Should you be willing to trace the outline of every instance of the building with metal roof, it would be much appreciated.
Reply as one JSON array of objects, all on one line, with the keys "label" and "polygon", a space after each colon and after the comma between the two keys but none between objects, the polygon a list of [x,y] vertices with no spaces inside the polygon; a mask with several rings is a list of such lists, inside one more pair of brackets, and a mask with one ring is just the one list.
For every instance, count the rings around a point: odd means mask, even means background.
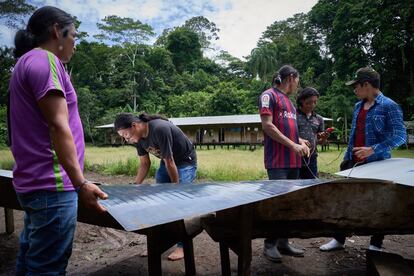
[{"label": "building with metal roof", "polygon": [[[237,115],[215,116],[190,117],[174,118],[168,118],[172,123],[180,128],[189,138],[194,144],[250,144],[252,145],[261,144],[263,140],[263,135],[260,116],[259,114],[249,114],[247,115]],[[109,129],[113,128],[113,124],[107,124],[105,125],[97,126],[98,129]],[[116,133],[115,136],[111,134],[111,144],[119,143]],[[333,120],[329,118],[324,118],[324,122],[330,122]]]}]

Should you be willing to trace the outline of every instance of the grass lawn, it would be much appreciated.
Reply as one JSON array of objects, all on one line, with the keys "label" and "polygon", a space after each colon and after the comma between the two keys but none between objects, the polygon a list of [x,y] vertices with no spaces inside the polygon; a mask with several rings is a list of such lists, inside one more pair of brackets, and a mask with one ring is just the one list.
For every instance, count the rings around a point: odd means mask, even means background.
[{"label": "grass lawn", "polygon": [[[198,160],[198,178],[204,181],[236,181],[266,179],[266,172],[263,166],[263,149],[259,148],[253,151],[238,149],[233,149],[197,150]],[[131,146],[115,147],[95,147],[89,146],[86,148],[85,161],[85,169],[107,174],[111,175],[122,174],[134,176],[136,173],[137,167],[139,163],[135,148]],[[333,173],[337,171],[342,160],[345,148],[339,150],[335,147],[331,147],[330,150],[319,152],[318,163],[320,172],[329,173]],[[13,162],[13,158],[10,151],[6,148],[0,149],[0,169],[11,169]],[[414,158],[414,150],[397,150],[393,151],[392,156],[397,157]],[[151,156],[152,164],[150,171],[150,176],[154,176],[155,171],[159,163],[157,159]]]}]

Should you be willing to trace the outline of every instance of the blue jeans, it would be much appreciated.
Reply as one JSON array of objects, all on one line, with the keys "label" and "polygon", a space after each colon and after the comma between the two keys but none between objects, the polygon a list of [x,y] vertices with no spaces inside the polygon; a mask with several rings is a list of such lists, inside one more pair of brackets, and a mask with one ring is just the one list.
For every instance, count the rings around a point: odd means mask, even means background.
[{"label": "blue jeans", "polygon": [[[197,166],[195,165],[185,165],[181,166],[177,166],[177,168],[179,176],[179,183],[190,183],[194,182],[196,176]],[[159,169],[157,170],[155,178],[156,178],[156,183],[171,183],[171,181],[167,170],[164,162],[161,162],[160,165]]]},{"label": "blue jeans", "polygon": [[[196,177],[197,166],[195,165],[184,165],[182,166],[177,166],[177,168],[179,176],[179,183],[193,183]],[[156,173],[156,183],[171,183],[171,181],[169,175],[164,162],[160,162],[160,166]],[[183,243],[179,242],[178,244],[177,242],[177,247],[183,247]]]},{"label": "blue jeans", "polygon": [[317,177],[318,177],[317,159],[317,155],[315,154],[309,157],[311,158],[304,157],[304,158],[302,162],[302,167],[300,171],[300,178],[303,179],[313,179]]},{"label": "blue jeans", "polygon": [[77,219],[77,215],[78,197],[76,192],[62,192],[38,191],[25,194],[17,194],[19,202],[25,213],[24,222],[24,227],[20,236],[20,245],[16,268],[16,275],[65,275],[68,262],[72,252],[72,245]]}]

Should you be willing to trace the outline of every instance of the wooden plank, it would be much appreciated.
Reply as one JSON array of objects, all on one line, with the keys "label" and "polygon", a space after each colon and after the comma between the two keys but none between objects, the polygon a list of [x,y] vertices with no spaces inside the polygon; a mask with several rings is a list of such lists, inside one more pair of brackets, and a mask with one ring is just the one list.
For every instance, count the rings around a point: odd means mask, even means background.
[{"label": "wooden plank", "polygon": [[159,238],[161,233],[160,232],[155,226],[154,229],[149,230],[147,236],[147,241],[148,263],[148,272],[150,276],[162,275],[161,260],[161,255],[163,251],[161,248],[162,246]]},{"label": "wooden plank", "polygon": [[[387,234],[414,234],[414,208],[414,188],[406,185],[401,185],[389,182],[372,180],[346,180],[317,185],[258,202],[251,205],[253,215],[251,220],[246,219],[250,216],[244,214],[245,221],[237,221],[243,211],[242,206],[216,212],[216,216],[202,219],[203,227],[214,241],[219,242],[221,247],[226,243],[239,257],[238,275],[247,275],[250,260],[247,255],[248,245],[252,238],[296,237],[305,238],[331,236],[336,233],[348,235],[370,235],[378,233]],[[235,240],[239,241],[236,247],[232,247],[231,242]],[[245,229],[250,229],[249,224],[253,224],[251,234]],[[233,225],[240,225],[240,229],[236,229]],[[225,257],[221,260],[227,262]],[[224,254],[224,248],[220,251]],[[245,258],[243,262],[240,257]]]},{"label": "wooden plank", "polygon": [[13,209],[8,208],[4,208],[5,218],[6,233],[8,234],[12,234],[13,233],[15,229],[14,228],[14,220]]},{"label": "wooden plank", "polygon": [[414,266],[412,265],[412,261],[406,260],[402,256],[395,254],[384,252],[377,251],[367,250],[367,275],[386,276],[399,276],[414,275]]},{"label": "wooden plank", "polygon": [[193,242],[192,238],[185,238],[183,241],[184,258],[186,275],[190,276],[191,275],[196,275],[196,270],[194,256]]},{"label": "wooden plank", "polygon": [[[183,240],[185,253],[185,265],[187,275],[196,275],[192,238],[202,231],[201,227],[191,229],[191,233],[187,233],[183,220],[177,221],[145,229],[141,231],[136,232],[147,236],[148,268],[149,275],[161,275],[162,271],[161,262],[161,257],[162,253],[178,242]],[[6,224],[6,232],[9,234],[14,231],[13,209],[21,210],[21,208],[12,184],[12,179],[9,171],[0,170],[0,207],[4,207]],[[124,229],[108,212],[102,213],[86,208],[80,201],[78,204],[78,221],[94,225],[105,227],[109,227],[122,230]]]},{"label": "wooden plank", "polygon": [[253,214],[253,210],[252,206],[248,205],[241,206],[239,217],[239,222],[240,220],[239,227],[240,231],[239,238],[239,243],[238,266],[238,276],[249,276],[251,270],[252,248],[251,244],[252,236]]},{"label": "wooden plank", "polygon": [[229,247],[224,243],[226,242],[222,241],[219,243],[220,247],[220,251],[221,265],[222,275],[225,276],[230,276],[231,274],[230,260],[229,253]]}]

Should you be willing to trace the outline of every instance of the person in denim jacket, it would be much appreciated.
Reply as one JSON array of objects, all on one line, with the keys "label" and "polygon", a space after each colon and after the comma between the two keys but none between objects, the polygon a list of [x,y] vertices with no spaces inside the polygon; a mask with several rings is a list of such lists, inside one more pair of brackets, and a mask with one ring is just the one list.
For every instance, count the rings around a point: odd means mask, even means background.
[{"label": "person in denim jacket", "polygon": [[[350,138],[344,160],[341,164],[341,170],[349,169],[355,166],[367,163],[391,158],[391,150],[406,143],[406,131],[403,120],[403,114],[399,105],[389,98],[383,95],[379,89],[380,85],[380,76],[373,68],[367,67],[358,69],[354,79],[346,83],[347,86],[352,86],[356,95],[359,100],[356,104],[354,108]],[[319,250],[328,251],[344,248],[345,236],[341,235],[337,235],[329,242],[321,246]],[[369,250],[381,250],[384,235],[375,235],[371,237]]]}]

